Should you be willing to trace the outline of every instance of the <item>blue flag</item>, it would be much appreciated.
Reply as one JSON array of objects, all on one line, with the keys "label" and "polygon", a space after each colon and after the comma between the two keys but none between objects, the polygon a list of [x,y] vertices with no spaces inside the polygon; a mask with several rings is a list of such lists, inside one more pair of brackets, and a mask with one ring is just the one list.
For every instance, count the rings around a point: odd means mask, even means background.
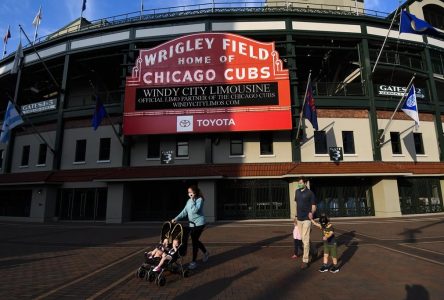
[{"label": "blue flag", "polygon": [[315,104],[315,100],[313,96],[313,93],[311,83],[309,83],[307,89],[306,97],[305,101],[304,112],[305,118],[310,121],[312,125],[315,130],[318,130],[317,114]]},{"label": "blue flag", "polygon": [[4,144],[8,143],[10,136],[10,131],[17,126],[23,123],[23,121],[20,115],[11,101],[9,101],[8,104],[5,114],[2,127],[2,131],[0,135],[0,143],[4,143]]},{"label": "blue flag", "polygon": [[86,1],[88,0],[83,0],[82,8],[82,12],[86,10]]},{"label": "blue flag", "polygon": [[107,114],[105,108],[103,104],[99,99],[97,96],[96,101],[96,105],[92,120],[92,126],[96,131],[98,127],[99,127],[103,119],[106,115]]},{"label": "blue flag", "polygon": [[432,25],[416,17],[416,16],[405,11],[401,11],[400,25],[399,29],[400,33],[411,33],[415,34],[437,36],[441,36],[441,33],[435,29]]},{"label": "blue flag", "polygon": [[419,127],[419,119],[417,103],[415,89],[414,85],[412,85],[408,93],[407,98],[403,105],[401,109],[404,112],[415,121],[417,127],[418,125]]}]

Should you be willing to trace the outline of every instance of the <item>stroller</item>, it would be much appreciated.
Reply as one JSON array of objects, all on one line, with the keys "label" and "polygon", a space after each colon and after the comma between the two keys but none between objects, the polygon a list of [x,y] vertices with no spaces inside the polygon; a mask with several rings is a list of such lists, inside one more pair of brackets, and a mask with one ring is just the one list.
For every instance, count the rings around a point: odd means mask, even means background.
[{"label": "stroller", "polygon": [[162,227],[160,238],[160,243],[167,239],[170,246],[175,239],[179,240],[178,251],[173,254],[171,260],[165,261],[159,272],[153,269],[159,264],[161,257],[152,258],[148,258],[145,252],[145,262],[140,266],[136,272],[136,277],[140,279],[144,279],[155,283],[160,286],[164,286],[166,283],[166,279],[165,274],[170,273],[180,274],[183,278],[189,276],[189,271],[183,267],[182,259],[186,254],[187,249],[188,231],[179,223],[173,224],[170,222],[165,222]]}]

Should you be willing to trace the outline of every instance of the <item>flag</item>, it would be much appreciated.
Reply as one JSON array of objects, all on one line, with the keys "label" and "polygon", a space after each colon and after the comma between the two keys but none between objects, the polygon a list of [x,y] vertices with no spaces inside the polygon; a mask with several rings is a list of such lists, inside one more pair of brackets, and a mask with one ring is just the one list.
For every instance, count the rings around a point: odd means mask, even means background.
[{"label": "flag", "polygon": [[92,126],[96,131],[98,127],[99,127],[103,119],[106,115],[107,114],[105,108],[103,104],[97,96],[96,99],[96,105],[92,120]]},{"label": "flag", "polygon": [[8,26],[7,32],[6,32],[4,37],[3,40],[4,44],[7,44],[8,41],[10,37],[11,39],[10,26]]},{"label": "flag", "polygon": [[10,73],[12,74],[16,74],[20,68],[24,57],[21,41],[20,40],[18,47],[16,51],[14,60],[12,68]]},{"label": "flag", "polygon": [[405,11],[401,12],[400,24],[399,33],[409,33],[425,35],[438,36],[443,35],[438,31],[431,25],[423,20],[416,17],[416,16]]},{"label": "flag", "polygon": [[419,120],[417,102],[416,98],[416,94],[414,85],[412,85],[408,93],[407,98],[403,105],[401,109],[404,112],[415,121],[417,127],[418,125],[419,127]]},{"label": "flag", "polygon": [[315,130],[318,130],[317,114],[315,104],[315,100],[313,96],[312,85],[311,87],[311,82],[310,82],[307,87],[306,97],[305,99],[304,114],[306,119],[310,121],[312,125]]},{"label": "flag", "polygon": [[4,144],[8,143],[10,135],[10,131],[17,126],[23,123],[23,121],[20,115],[11,101],[9,101],[8,104],[3,121],[2,130],[2,131],[0,135],[0,143],[4,143]]},{"label": "flag", "polygon": [[86,4],[87,0],[83,0],[82,8],[82,12],[86,10]]},{"label": "flag", "polygon": [[42,16],[41,5],[32,23],[35,27],[39,26],[41,22]]}]

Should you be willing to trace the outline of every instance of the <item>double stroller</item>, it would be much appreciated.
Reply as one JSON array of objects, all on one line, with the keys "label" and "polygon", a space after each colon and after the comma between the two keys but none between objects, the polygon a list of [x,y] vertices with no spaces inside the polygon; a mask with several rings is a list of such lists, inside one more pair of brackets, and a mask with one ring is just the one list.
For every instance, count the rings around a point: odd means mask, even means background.
[{"label": "double stroller", "polygon": [[[163,244],[167,241],[169,247],[171,247],[174,240],[177,240],[178,244],[178,250],[172,255],[170,260],[166,260],[158,271],[156,267],[159,263],[162,257],[158,257],[150,258],[145,251],[145,262],[140,266],[136,272],[136,278],[144,279],[150,282],[154,282],[160,286],[164,286],[166,283],[166,279],[165,275],[169,273],[180,274],[183,278],[189,276],[189,271],[183,267],[182,259],[186,254],[187,249],[188,231],[179,223],[174,224],[170,222],[165,222],[162,227],[159,246]],[[167,254],[167,251],[163,252]]]}]

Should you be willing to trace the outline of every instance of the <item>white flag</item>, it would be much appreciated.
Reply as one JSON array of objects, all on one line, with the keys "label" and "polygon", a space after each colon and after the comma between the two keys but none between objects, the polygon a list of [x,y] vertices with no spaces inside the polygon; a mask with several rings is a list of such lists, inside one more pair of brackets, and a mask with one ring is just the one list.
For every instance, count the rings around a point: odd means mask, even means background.
[{"label": "white flag", "polygon": [[419,119],[417,102],[415,88],[413,84],[408,92],[408,96],[401,109],[404,112],[415,121],[417,127],[418,125],[419,127]]},{"label": "white flag", "polygon": [[39,26],[41,22],[42,16],[42,12],[41,5],[32,23],[35,27]]},{"label": "white flag", "polygon": [[0,135],[0,143],[4,143],[6,144],[9,140],[10,134],[10,130],[23,123],[23,121],[20,115],[11,101],[9,101],[8,104],[5,114],[2,127],[2,131]]}]

